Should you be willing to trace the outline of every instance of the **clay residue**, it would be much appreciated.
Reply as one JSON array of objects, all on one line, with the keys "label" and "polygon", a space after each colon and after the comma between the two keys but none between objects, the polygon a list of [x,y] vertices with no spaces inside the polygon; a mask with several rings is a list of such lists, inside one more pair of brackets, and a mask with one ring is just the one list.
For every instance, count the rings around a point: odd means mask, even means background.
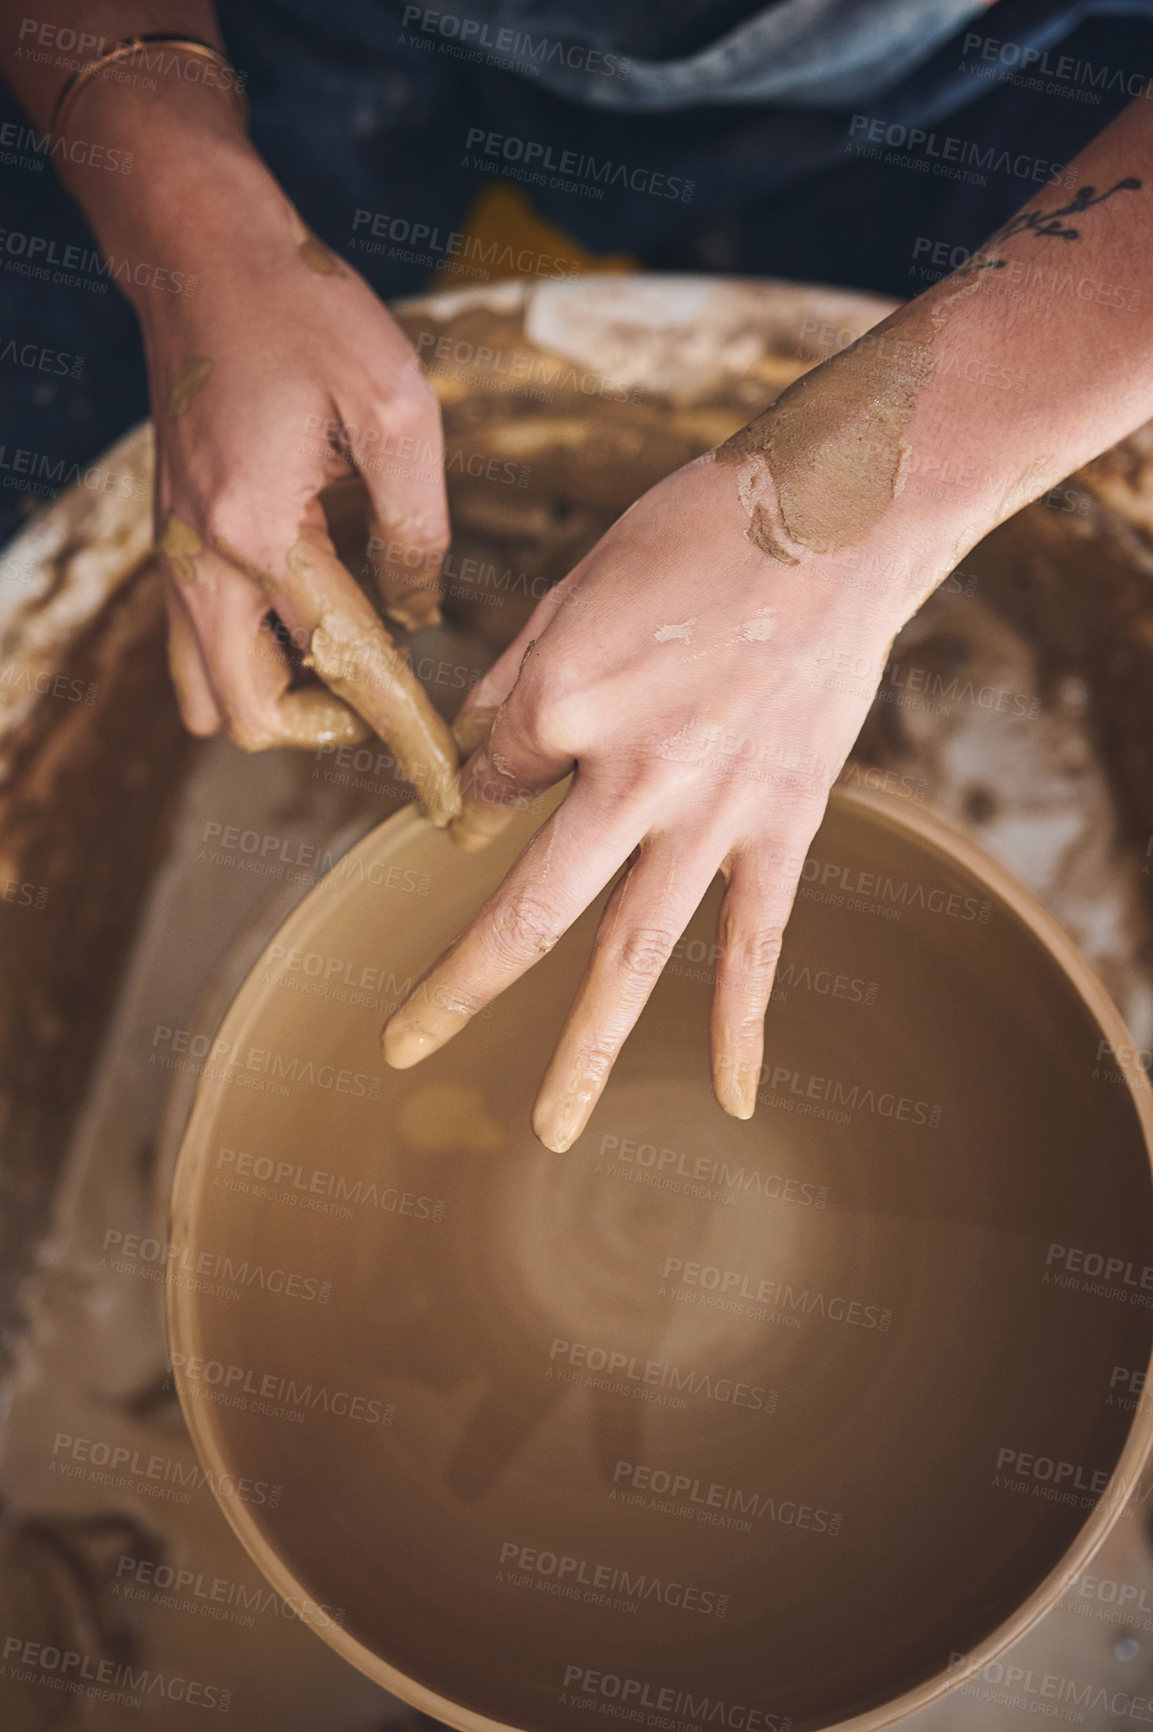
[{"label": "clay residue", "polygon": [[317,237],[309,231],[299,246],[299,255],[308,268],[318,275],[327,276],[334,274],[337,268],[337,260],[329,248]]},{"label": "clay residue", "polygon": [[776,631],[778,621],[777,610],[771,606],[759,609],[756,615],[742,624],[737,634],[742,641],[750,643],[768,642]]},{"label": "clay residue", "polygon": [[197,356],[188,361],[178,372],[173,382],[169,403],[169,418],[176,418],[184,414],[207,382],[213,370],[213,361],[207,357]]},{"label": "clay residue", "polygon": [[198,580],[194,560],[205,550],[198,533],[171,510],[164,513],[161,519],[156,540],[156,548],[166,559],[173,576],[180,583],[193,584]]},{"label": "clay residue", "polygon": [[933,341],[952,303],[981,287],[980,274],[951,292],[914,302],[895,317],[892,326],[861,339],[791,385],[764,413],[716,449],[716,459],[740,465],[737,491],[751,522],[746,536],[771,557],[786,564],[797,564],[796,548],[825,554],[854,545],[877,523],[900,490],[908,448],[904,437],[920,393],[934,373]]}]

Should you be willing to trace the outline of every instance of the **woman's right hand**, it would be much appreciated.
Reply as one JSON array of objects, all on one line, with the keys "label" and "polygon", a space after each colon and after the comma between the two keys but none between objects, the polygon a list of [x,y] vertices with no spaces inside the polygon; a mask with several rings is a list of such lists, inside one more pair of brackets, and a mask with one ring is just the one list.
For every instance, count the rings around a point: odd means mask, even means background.
[{"label": "woman's right hand", "polygon": [[[359,473],[369,496],[370,566],[385,612],[409,629],[438,619],[436,583],[449,538],[439,407],[405,335],[363,279],[311,234],[246,140],[209,138],[206,161],[167,217],[153,196],[146,200],[143,235],[131,207],[99,212],[107,251],[162,259],[179,293],[162,290],[153,271],[129,291],[144,334],[157,447],[155,498],[157,545],[166,569],[172,671],[184,721],[196,735],[225,731],[244,750],[353,741],[372,730],[383,739],[437,821],[445,824],[458,808],[456,751],[448,733],[363,589],[336,557],[318,494],[338,478]],[[321,683],[298,683],[282,642],[264,623],[272,611]]]}]

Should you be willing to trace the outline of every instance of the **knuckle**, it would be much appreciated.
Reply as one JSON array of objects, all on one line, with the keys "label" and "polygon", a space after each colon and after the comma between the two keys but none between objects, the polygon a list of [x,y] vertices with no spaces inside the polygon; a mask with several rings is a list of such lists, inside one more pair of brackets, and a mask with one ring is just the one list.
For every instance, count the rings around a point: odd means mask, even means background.
[{"label": "knuckle", "polygon": [[239,554],[247,561],[260,565],[259,557],[253,557],[255,506],[256,502],[252,489],[231,484],[214,494],[205,504],[204,517],[207,544],[229,558]]},{"label": "knuckle", "polygon": [[637,928],[627,934],[621,946],[619,961],[627,974],[639,980],[650,981],[660,973],[671,955],[676,938],[670,931],[658,928]]},{"label": "knuckle", "polygon": [[543,682],[534,681],[516,692],[508,707],[512,713],[503,719],[506,726],[514,726],[517,734],[547,757],[568,752],[573,741],[579,737],[575,702],[571,699],[558,699],[545,691]]},{"label": "knuckle", "polygon": [[778,964],[783,944],[783,928],[773,925],[740,929],[734,933],[725,947],[719,966],[726,978],[756,986],[765,984],[772,976]]},{"label": "knuckle", "polygon": [[617,1044],[607,1039],[590,1038],[580,1044],[577,1055],[576,1067],[582,1076],[588,1079],[596,1090],[603,1087],[614,1065],[618,1049]]},{"label": "knuckle", "polygon": [[393,383],[384,406],[383,417],[391,431],[400,436],[424,436],[439,442],[441,437],[439,404],[434,392],[422,376],[407,374]]},{"label": "knuckle", "polygon": [[534,961],[552,948],[560,934],[560,923],[552,909],[531,894],[521,893],[496,912],[491,925],[491,937],[494,947],[502,957],[513,962]]}]

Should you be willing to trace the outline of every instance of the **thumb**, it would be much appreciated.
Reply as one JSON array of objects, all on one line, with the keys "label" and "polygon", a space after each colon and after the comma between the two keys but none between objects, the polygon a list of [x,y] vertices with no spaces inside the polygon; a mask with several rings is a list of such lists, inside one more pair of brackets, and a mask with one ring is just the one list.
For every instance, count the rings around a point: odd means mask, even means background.
[{"label": "thumb", "polygon": [[498,711],[512,692],[529,651],[541,636],[562,605],[570,604],[576,595],[572,573],[559,582],[542,598],[525,625],[472,690],[458,712],[452,727],[453,736],[463,756],[471,753],[487,741]]}]

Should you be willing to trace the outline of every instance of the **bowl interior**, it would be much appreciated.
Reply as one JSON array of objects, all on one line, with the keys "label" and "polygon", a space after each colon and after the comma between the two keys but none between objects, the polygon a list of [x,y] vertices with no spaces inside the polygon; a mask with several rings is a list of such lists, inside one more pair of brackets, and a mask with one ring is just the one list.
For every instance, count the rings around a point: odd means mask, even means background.
[{"label": "bowl interior", "polygon": [[463,1726],[479,1716],[540,1732],[581,1728],[600,1709],[638,1724],[817,1728],[870,1712],[938,1677],[1015,1617],[1077,1545],[1130,1440],[1131,1410],[1108,1401],[1113,1384],[1150,1361],[1153,1197],[1142,1115],[1087,1000],[1037,927],[927,828],[858,799],[836,799],[811,852],[768,1018],[765,1078],[752,1122],[729,1120],[712,1101],[705,1051],[719,893],[713,887],[660,980],[584,1137],[563,1157],[542,1150],[528,1128],[530,1105],[586,957],[599,903],[533,971],[441,1053],[409,1074],[386,1071],[377,1032],[400,995],[496,884],[536,820],[525,816],[483,856],[466,856],[409,812],[367,837],[291,917],[236,999],[208,1065],[180,1159],[169,1253],[173,1361],[200,1457],[236,1529],[269,1575],[336,1647],[387,1685]]}]

